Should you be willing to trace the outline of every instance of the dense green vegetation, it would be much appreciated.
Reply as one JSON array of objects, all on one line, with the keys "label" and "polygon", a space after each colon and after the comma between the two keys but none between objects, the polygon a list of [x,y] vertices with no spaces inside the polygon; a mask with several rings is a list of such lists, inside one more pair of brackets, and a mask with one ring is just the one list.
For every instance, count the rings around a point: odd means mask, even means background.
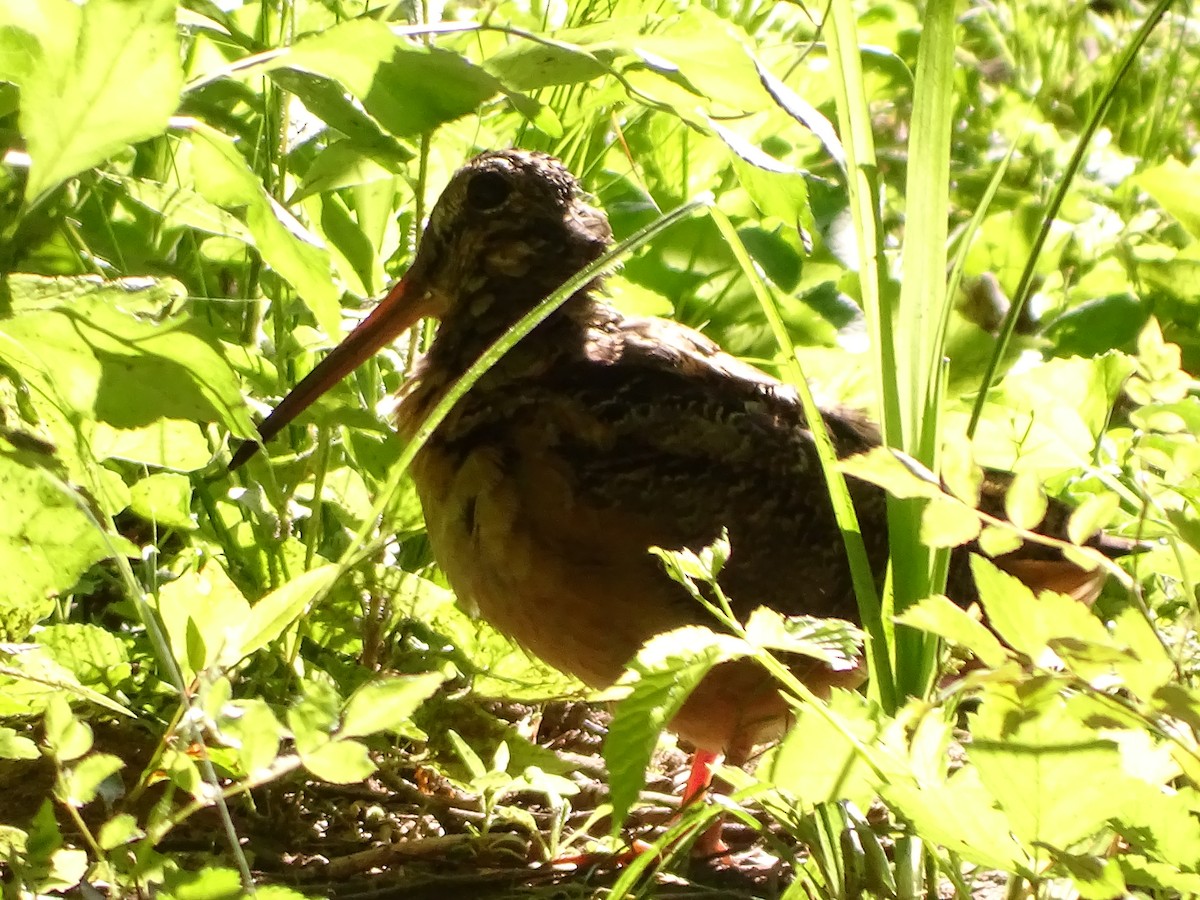
[{"label": "dense green vegetation", "polygon": [[[1195,648],[1200,539],[1200,214],[1197,28],[1182,5],[1064,0],[796,5],[765,2],[430,5],[342,0],[213,3],[209,0],[0,0],[0,572],[0,881],[5,898],[42,895],[84,884],[113,896],[221,897],[327,895],[387,883],[400,896],[668,893],[688,862],[673,838],[699,831],[718,807],[699,804],[619,875],[538,866],[549,859],[622,846],[626,817],[645,824],[678,757],[650,751],[679,685],[729,655],[757,655],[798,699],[795,729],[748,774],[730,770],[732,818],[766,834],[784,877],[763,887],[749,877],[725,889],[737,896],[972,896],[988,885],[1011,896],[1164,897],[1200,893],[1200,707]],[[818,397],[871,410],[895,447],[943,475],[941,484],[878,456],[854,468],[894,489],[893,576],[882,598],[862,597],[871,679],[867,690],[817,702],[770,654],[821,643],[812,623],[661,642],[639,662],[600,763],[590,707],[544,701],[586,694],[459,610],[432,562],[388,404],[429,334],[400,341],[335,390],[241,473],[226,472],[230,450],[406,267],[428,208],[453,171],[478,150],[515,145],[555,153],[581,177],[623,240],[697,198],[697,209],[628,253],[606,288],[621,309],[677,318]],[[1103,529],[1152,543],[1115,569],[1095,609],[1027,590],[980,557],[974,562],[988,628],[938,595],[947,548],[975,539],[991,554],[1013,546],[1041,517],[1048,493],[1073,505],[1072,539]],[[976,514],[978,465],[1016,471],[1005,525]],[[685,582],[710,579],[720,553],[665,560]]]}]

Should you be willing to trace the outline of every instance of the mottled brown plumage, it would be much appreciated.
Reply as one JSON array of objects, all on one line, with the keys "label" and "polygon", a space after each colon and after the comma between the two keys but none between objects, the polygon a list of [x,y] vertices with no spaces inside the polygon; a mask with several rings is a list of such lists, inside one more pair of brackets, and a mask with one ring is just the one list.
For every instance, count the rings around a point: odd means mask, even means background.
[{"label": "mottled brown plumage", "polygon": [[[792,388],[724,353],[704,336],[675,322],[622,316],[593,287],[579,292],[485,374],[436,430],[412,465],[435,556],[458,596],[535,655],[597,687],[611,684],[645,641],[660,632],[690,623],[712,624],[709,615],[664,573],[651,547],[701,549],[727,528],[733,549],[721,582],[741,615],[762,604],[784,613],[858,618],[845,556],[805,417]],[[455,175],[433,211],[415,262],[401,284],[364,325],[291,395],[263,426],[264,439],[356,363],[422,314],[442,319],[436,338],[403,394],[398,425],[408,435],[481,352],[547,294],[605,251],[611,240],[607,219],[584,201],[576,181],[559,161],[538,153],[506,151],[481,155]],[[748,661],[721,666],[706,679],[672,725],[677,732],[700,747],[740,754],[779,724],[787,710],[774,685]],[[851,487],[871,562],[881,573],[886,559],[885,497],[874,487],[855,482]],[[868,449],[879,442],[874,428],[853,412],[826,410],[824,419],[842,456]],[[857,680],[859,673],[833,673],[808,663],[803,674],[816,690]],[[963,583],[962,560],[957,561],[954,582]],[[1090,586],[1098,577],[1073,570]]]}]

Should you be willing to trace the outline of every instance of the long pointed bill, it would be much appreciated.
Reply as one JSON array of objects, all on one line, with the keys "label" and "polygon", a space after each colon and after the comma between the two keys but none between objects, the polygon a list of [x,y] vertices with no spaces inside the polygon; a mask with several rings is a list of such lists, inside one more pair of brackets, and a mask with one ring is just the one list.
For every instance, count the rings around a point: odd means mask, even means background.
[{"label": "long pointed bill", "polygon": [[231,471],[239,467],[255,454],[261,445],[272,438],[316,400],[360,365],[410,327],[420,318],[432,312],[432,305],[425,296],[405,298],[409,279],[405,277],[398,281],[370,315],[364,320],[290,392],[259,426],[259,440],[245,440],[234,454],[229,465]]}]

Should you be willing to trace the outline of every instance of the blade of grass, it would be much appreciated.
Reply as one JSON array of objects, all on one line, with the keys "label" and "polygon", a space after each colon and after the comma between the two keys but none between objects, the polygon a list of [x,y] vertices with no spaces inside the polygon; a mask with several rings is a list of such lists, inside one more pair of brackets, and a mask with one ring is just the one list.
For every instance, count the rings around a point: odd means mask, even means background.
[{"label": "blade of grass", "polygon": [[[905,451],[938,472],[941,370],[938,364],[944,354],[944,329],[937,327],[948,315],[949,297],[946,290],[951,128],[955,105],[952,88],[955,41],[954,0],[932,0],[926,6],[919,42],[905,192],[905,225],[901,269],[903,273],[896,324],[896,391]],[[895,608],[897,612],[944,587],[930,582],[936,566],[932,553],[920,540],[920,520],[924,501],[889,498],[889,535],[891,542]],[[896,676],[901,695],[924,695],[929,688],[936,660],[938,641],[927,634],[899,626],[896,630]]]}]

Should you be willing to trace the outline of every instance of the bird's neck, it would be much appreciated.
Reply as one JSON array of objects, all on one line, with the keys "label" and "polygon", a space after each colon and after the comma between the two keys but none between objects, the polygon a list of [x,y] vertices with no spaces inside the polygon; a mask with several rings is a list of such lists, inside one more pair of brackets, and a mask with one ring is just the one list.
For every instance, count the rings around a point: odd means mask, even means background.
[{"label": "bird's neck", "polygon": [[[405,431],[405,421],[419,420],[471,366],[532,307],[527,304],[506,303],[497,299],[474,298],[456,304],[454,312],[441,322],[432,344],[422,359],[416,377],[404,391],[400,425]],[[586,288],[574,295],[523,338],[480,378],[469,395],[486,403],[485,395],[495,391],[519,391],[521,383],[536,379],[564,360],[584,356],[589,333],[618,314]]]}]

